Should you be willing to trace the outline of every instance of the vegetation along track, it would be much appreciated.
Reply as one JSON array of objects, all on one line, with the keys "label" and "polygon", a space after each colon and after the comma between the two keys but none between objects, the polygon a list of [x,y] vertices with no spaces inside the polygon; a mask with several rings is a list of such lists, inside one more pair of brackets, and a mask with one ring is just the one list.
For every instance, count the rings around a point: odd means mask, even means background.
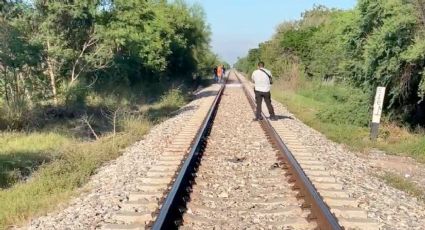
[{"label": "vegetation along track", "polygon": [[[118,224],[104,226],[103,229],[174,229],[179,227],[183,229],[344,229],[375,229],[377,225],[367,219],[364,211],[352,206],[356,206],[356,202],[343,195],[343,191],[338,191],[337,183],[319,173],[320,166],[310,160],[308,154],[298,154],[297,160],[281,139],[279,129],[275,127],[278,122],[271,122],[266,119],[260,122],[252,122],[254,104],[249,84],[232,70],[227,83],[206,94],[209,98],[200,107],[192,119],[172,143],[156,166],[151,169],[146,178],[142,178],[138,193],[130,194],[129,199],[122,207],[122,211],[114,216]],[[299,150],[302,146],[292,145],[288,146]],[[301,166],[308,168],[307,174]]]}]

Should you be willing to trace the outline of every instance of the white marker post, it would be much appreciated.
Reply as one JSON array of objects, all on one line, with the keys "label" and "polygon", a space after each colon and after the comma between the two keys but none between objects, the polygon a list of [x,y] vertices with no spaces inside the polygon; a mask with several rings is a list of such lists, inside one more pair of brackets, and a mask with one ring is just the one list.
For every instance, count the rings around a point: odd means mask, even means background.
[{"label": "white marker post", "polygon": [[376,142],[377,136],[378,138],[380,119],[381,120],[382,109],[384,101],[386,88],[384,87],[377,87],[377,89],[374,103],[373,110],[372,118],[371,131],[371,139]]}]

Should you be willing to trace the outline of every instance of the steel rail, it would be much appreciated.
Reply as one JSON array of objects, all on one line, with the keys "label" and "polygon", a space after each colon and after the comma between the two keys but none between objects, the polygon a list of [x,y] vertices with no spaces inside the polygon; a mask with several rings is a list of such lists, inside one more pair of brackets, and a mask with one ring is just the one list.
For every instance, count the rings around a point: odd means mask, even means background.
[{"label": "steel rail", "polygon": [[[282,154],[283,160],[287,166],[289,173],[287,173],[295,184],[294,189],[299,190],[299,195],[305,202],[302,208],[311,208],[311,215],[308,219],[314,219],[318,224],[318,228],[324,230],[339,230],[343,229],[339,224],[337,218],[332,213],[319,194],[310,180],[306,175],[299,163],[297,161],[292,153],[278,134],[264,114],[263,112],[262,115],[261,126],[275,144],[277,148]],[[237,79],[239,80],[251,106],[255,113],[256,107],[256,102],[238,75],[235,70]]]},{"label": "steel rail", "polygon": [[196,168],[198,167],[204,146],[205,141],[208,135],[216,114],[220,100],[224,91],[227,79],[226,79],[219,91],[193,142],[192,147],[175,180],[166,198],[152,227],[153,230],[162,230],[177,229],[179,225],[178,220],[181,219],[184,208],[188,199],[188,193],[190,193],[191,180],[195,177]]}]

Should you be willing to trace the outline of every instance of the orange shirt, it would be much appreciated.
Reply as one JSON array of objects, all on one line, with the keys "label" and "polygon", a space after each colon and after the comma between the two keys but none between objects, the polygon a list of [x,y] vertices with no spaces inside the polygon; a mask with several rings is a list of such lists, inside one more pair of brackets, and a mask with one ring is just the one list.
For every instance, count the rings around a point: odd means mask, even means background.
[{"label": "orange shirt", "polygon": [[223,73],[223,71],[222,67],[218,67],[217,70],[217,76],[222,77]]}]

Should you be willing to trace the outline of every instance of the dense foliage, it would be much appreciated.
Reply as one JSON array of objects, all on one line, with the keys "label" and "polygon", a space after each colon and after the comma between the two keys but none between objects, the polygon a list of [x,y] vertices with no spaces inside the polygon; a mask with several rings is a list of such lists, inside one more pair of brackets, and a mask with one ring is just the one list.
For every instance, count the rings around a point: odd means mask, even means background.
[{"label": "dense foliage", "polygon": [[32,108],[47,104],[64,105],[85,104],[88,94],[99,93],[108,94],[112,91],[116,92],[119,86],[123,88],[144,84],[150,82],[167,81],[171,79],[191,80],[205,74],[217,61],[217,57],[211,52],[209,47],[210,31],[204,20],[203,9],[196,5],[190,6],[181,1],[150,0],[146,1],[132,0],[77,0],[73,1],[63,0],[7,0],[0,2],[0,119],[6,119],[8,124],[13,125],[13,119],[19,121],[20,117]]},{"label": "dense foliage", "polygon": [[341,84],[349,84],[369,94],[369,101],[373,99],[374,91],[377,86],[386,86],[388,91],[385,104],[385,111],[392,119],[408,122],[413,125],[420,124],[425,124],[425,63],[425,0],[359,0],[355,9],[346,11],[317,6],[313,9],[304,13],[301,20],[293,22],[287,22],[280,25],[275,35],[270,41],[260,44],[258,48],[251,50],[247,57],[240,59],[236,66],[243,71],[250,72],[258,60],[264,60],[270,67],[277,77],[287,78],[293,76],[286,74],[294,63],[302,66],[300,75],[311,80],[331,81]]}]

